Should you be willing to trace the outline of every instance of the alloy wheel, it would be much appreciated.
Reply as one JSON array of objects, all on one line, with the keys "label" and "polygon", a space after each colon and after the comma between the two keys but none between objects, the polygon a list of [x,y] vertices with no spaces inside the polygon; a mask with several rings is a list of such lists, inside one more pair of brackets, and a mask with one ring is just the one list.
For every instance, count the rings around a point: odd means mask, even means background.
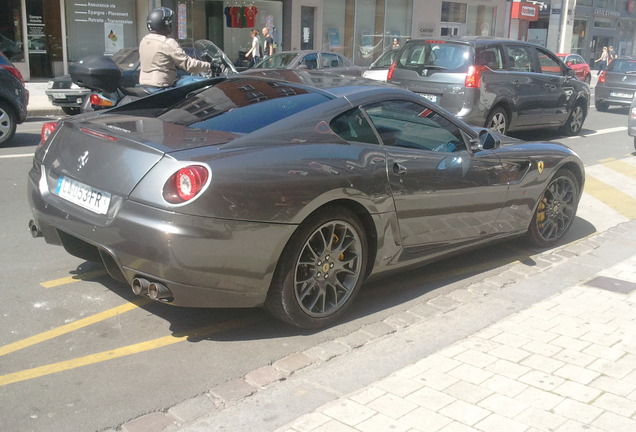
[{"label": "alloy wheel", "polygon": [[310,235],[301,250],[295,267],[294,282],[295,295],[299,306],[308,315],[317,318],[329,316],[342,307],[350,297],[362,275],[362,256],[363,250],[362,243],[355,229],[345,221],[331,221],[321,226]]},{"label": "alloy wheel", "polygon": [[569,227],[576,213],[577,188],[571,177],[561,176],[552,181],[544,193],[539,203],[536,220],[538,233],[542,240],[549,242],[559,239]]}]

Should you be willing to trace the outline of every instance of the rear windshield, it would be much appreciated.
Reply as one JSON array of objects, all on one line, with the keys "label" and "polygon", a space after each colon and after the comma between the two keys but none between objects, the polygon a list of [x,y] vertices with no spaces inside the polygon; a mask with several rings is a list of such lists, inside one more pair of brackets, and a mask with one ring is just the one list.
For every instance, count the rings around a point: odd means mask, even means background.
[{"label": "rear windshield", "polygon": [[472,62],[471,48],[469,45],[444,41],[431,41],[419,41],[407,43],[398,60],[398,67],[414,70],[421,74],[424,69],[436,69],[442,71],[449,72],[466,73]]},{"label": "rear windshield", "polygon": [[636,60],[626,59],[616,59],[608,65],[608,70],[617,72],[630,73],[636,73]]},{"label": "rear windshield", "polygon": [[311,92],[304,88],[296,87],[286,82],[279,81],[243,80],[224,81],[216,86],[203,89],[198,92],[191,93],[189,97],[163,112],[158,118],[169,122],[200,129],[231,132],[241,134],[252,132],[331,99],[324,94]]}]

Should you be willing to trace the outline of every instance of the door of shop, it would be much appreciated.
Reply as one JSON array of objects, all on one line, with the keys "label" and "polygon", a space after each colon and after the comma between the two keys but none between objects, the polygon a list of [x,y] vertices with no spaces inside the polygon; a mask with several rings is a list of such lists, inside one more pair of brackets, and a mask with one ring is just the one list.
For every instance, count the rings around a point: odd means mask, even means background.
[{"label": "door of shop", "polygon": [[60,3],[46,0],[25,0],[27,22],[26,23],[27,49],[29,61],[30,78],[44,78],[63,74],[63,40],[61,34],[61,23]]}]

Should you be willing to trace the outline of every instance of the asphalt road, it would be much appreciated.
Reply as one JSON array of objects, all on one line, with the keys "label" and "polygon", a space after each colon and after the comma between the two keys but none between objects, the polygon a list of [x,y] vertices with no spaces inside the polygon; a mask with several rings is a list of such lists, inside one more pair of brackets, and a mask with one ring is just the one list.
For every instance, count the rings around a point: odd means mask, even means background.
[{"label": "asphalt road", "polygon": [[[27,175],[43,119],[33,119],[19,126],[13,145],[0,149],[0,220],[4,226],[0,233],[0,292],[4,296],[0,309],[0,429],[10,431],[91,431],[114,427],[140,415],[173,405],[292,353],[302,351],[408,308],[410,303],[462,288],[487,275],[495,274],[533,253],[517,242],[508,242],[403,274],[366,283],[345,322],[326,331],[302,332],[278,322],[257,309],[184,309],[138,301],[128,286],[109,279],[101,267],[70,256],[62,248],[46,245],[42,239],[32,239],[27,229],[30,213],[25,195]],[[564,138],[552,131],[515,134],[522,139],[558,140],[572,147],[583,159],[588,169],[588,181],[577,219],[566,241],[576,240],[636,217],[630,211],[636,192],[628,189],[618,190],[633,201],[619,194],[608,194],[606,185],[611,185],[612,190],[621,189],[616,183],[617,173],[634,166],[623,162],[634,157],[633,141],[626,133],[626,110],[613,109],[606,114],[591,110],[580,137]]]}]

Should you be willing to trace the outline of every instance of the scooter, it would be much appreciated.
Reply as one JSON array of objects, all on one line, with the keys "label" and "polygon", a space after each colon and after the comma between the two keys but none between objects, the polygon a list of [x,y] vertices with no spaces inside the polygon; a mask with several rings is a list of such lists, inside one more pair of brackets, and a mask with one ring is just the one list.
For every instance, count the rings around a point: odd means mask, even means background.
[{"label": "scooter", "polygon": [[[138,85],[134,87],[124,87],[120,85],[122,78],[122,71],[110,57],[104,56],[89,56],[70,66],[69,71],[73,82],[82,87],[89,88],[92,92],[85,100],[80,112],[85,112],[110,108],[127,103],[150,94],[147,90]],[[175,86],[182,86],[194,82],[214,77],[227,76],[238,73],[233,63],[225,53],[212,42],[208,40],[197,40],[194,44],[194,48],[200,52],[202,60],[210,62],[212,66],[210,71],[200,75],[184,75],[176,82]]]}]

